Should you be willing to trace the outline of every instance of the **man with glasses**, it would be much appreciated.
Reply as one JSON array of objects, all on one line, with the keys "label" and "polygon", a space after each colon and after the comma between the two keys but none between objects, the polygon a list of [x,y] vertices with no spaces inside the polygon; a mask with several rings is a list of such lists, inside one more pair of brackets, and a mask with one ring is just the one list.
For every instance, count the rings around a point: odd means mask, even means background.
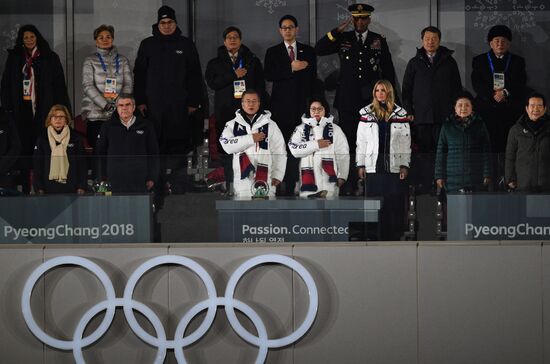
[{"label": "man with glasses", "polygon": [[[367,4],[352,4],[348,8],[352,16],[339,26],[329,32],[316,43],[315,50],[319,56],[338,54],[340,59],[340,70],[334,105],[339,115],[339,124],[346,135],[349,145],[355,145],[356,141],[357,124],[360,117],[358,110],[371,103],[373,86],[379,79],[386,79],[395,87],[395,72],[389,48],[385,37],[368,29],[374,8]],[[354,188],[353,184],[357,182],[357,173],[352,172],[349,179],[346,194],[350,194]],[[345,31],[353,23],[353,30]],[[355,167],[350,169],[355,172]],[[351,158],[352,162],[356,158]]]},{"label": "man with glasses", "polygon": [[220,139],[220,143],[226,152],[233,155],[233,183],[236,198],[250,198],[253,193],[253,186],[268,186],[268,196],[273,197],[277,187],[283,179],[286,165],[286,154],[285,141],[278,126],[271,118],[271,112],[262,110],[260,96],[257,91],[249,89],[242,94],[241,107],[235,114],[235,118],[227,122]]},{"label": "man with glasses", "polygon": [[[234,26],[230,26],[222,32],[223,45],[218,48],[217,56],[208,62],[205,76],[208,86],[215,91],[214,101],[216,132],[216,137],[220,137],[226,123],[235,117],[235,111],[240,108],[242,95],[247,89],[256,89],[263,97],[265,93],[265,85],[264,74],[261,62],[249,48],[242,43],[242,34],[240,29]],[[218,144],[221,154],[227,190],[230,190],[229,184],[233,179],[231,163],[232,156],[224,153],[223,149]]]},{"label": "man with glasses", "polygon": [[[285,141],[289,140],[295,127],[301,123],[301,117],[307,109],[307,99],[319,92],[316,88],[317,74],[317,65],[315,52],[313,48],[296,40],[299,31],[297,19],[291,15],[284,15],[279,21],[279,32],[283,41],[267,50],[265,57],[265,78],[273,83],[272,88],[270,107],[273,117],[281,129]],[[298,178],[298,160],[292,156],[289,156],[285,178],[285,190],[281,192],[287,195],[294,195],[294,186]]]},{"label": "man with glasses", "polygon": [[[172,181],[172,190],[184,192],[186,169],[185,156],[192,148],[192,131],[189,115],[197,110],[203,101],[205,87],[199,57],[194,43],[186,37],[182,36],[182,32],[178,27],[174,9],[163,5],[158,11],[158,22],[152,26],[152,36],[145,39],[141,42],[136,59],[134,71],[134,90],[138,111],[154,123],[162,156],[171,155],[176,156],[170,166],[175,180]],[[159,186],[162,190],[165,186]]]}]

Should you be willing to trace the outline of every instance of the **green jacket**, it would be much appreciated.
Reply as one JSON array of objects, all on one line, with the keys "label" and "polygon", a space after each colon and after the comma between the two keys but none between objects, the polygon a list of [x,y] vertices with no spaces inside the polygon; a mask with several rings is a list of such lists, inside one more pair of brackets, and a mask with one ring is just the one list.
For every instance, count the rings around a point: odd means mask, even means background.
[{"label": "green jacket", "polygon": [[491,160],[490,158],[491,146],[488,132],[484,122],[479,115],[473,114],[468,122],[462,123],[458,117],[453,114],[447,118],[441,129],[437,149],[434,179],[446,179],[446,188],[448,192],[456,191],[462,188],[468,188],[475,191],[481,189],[483,185],[483,178],[491,176]]},{"label": "green jacket", "polygon": [[527,115],[523,115],[512,127],[509,131],[506,150],[505,173],[506,180],[508,183],[513,181],[517,183],[518,191],[535,192],[550,192],[550,121],[547,115],[544,116],[538,121],[543,123],[536,132],[528,124]]}]

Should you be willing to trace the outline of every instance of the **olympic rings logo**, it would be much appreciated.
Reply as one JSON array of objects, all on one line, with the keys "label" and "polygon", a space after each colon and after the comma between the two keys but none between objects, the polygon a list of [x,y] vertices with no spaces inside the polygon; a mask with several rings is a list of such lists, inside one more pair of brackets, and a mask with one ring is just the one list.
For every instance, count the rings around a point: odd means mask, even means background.
[{"label": "olympic rings logo", "polygon": [[[158,349],[154,363],[159,364],[164,363],[167,349],[172,349],[179,364],[187,363],[183,349],[193,344],[203,337],[210,328],[214,320],[218,306],[224,306],[231,327],[245,341],[259,348],[255,363],[264,363],[269,349],[287,346],[297,341],[309,330],[315,319],[318,307],[318,294],[316,285],[310,273],[297,261],[286,256],[274,254],[266,254],[249,259],[240,265],[230,277],[223,297],[217,297],[213,280],[203,267],[193,260],[182,256],[168,255],[153,258],[141,264],[131,275],[124,290],[122,299],[116,297],[113,285],[108,276],[98,265],[87,259],[74,256],[62,256],[46,261],[33,271],[25,284],[21,299],[22,312],[26,323],[31,332],[41,341],[51,347],[62,350],[72,350],[76,363],[85,363],[83,356],[82,349],[95,343],[106,333],[113,321],[116,308],[121,307],[132,331],[144,342]],[[97,277],[105,289],[106,299],[90,308],[81,318],[74,332],[72,340],[62,340],[54,338],[47,334],[37,324],[31,311],[30,301],[33,289],[42,275],[53,268],[65,265],[75,265],[86,269]],[[287,266],[298,273],[307,286],[309,298],[309,305],[305,319],[299,327],[289,335],[281,338],[269,339],[266,328],[258,314],[248,305],[234,298],[234,293],[239,280],[251,269],[264,263],[273,263]],[[173,340],[167,340],[165,330],[158,316],[148,307],[133,299],[134,290],[138,282],[146,272],[158,266],[167,264],[183,266],[197,274],[205,286],[208,298],[192,307],[178,323]],[[253,335],[243,327],[237,318],[235,308],[246,315],[255,326],[258,336]],[[136,320],[134,310],[138,311],[150,321],[156,333],[155,337],[146,332]],[[88,336],[83,337],[84,331],[92,319],[102,311],[106,311],[104,318],[95,331]],[[184,337],[187,326],[195,316],[206,309],[205,319],[196,330]]]}]

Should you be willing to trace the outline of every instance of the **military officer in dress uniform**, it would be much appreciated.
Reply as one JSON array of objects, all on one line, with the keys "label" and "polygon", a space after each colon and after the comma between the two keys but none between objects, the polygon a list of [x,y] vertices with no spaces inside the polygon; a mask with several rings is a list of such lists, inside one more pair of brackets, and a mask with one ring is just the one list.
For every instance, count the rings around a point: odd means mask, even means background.
[{"label": "military officer in dress uniform", "polygon": [[[316,53],[320,56],[338,53],[340,60],[340,72],[334,105],[339,114],[339,124],[346,135],[349,145],[355,145],[357,127],[359,120],[359,109],[371,103],[373,86],[379,79],[387,79],[395,88],[395,72],[390,52],[386,40],[382,35],[368,30],[374,8],[366,4],[354,4],[347,7],[351,14],[350,19],[328,33],[318,41],[315,47]],[[350,176],[349,182],[353,184],[357,182],[357,176]],[[355,30],[345,31],[352,22]],[[353,162],[356,158],[350,158]],[[351,172],[356,168],[350,168]]]}]

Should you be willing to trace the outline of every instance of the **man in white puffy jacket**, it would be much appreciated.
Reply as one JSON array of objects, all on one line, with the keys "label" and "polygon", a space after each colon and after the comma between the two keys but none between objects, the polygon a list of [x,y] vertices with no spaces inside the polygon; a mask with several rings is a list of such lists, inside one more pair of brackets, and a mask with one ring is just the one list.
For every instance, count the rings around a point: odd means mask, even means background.
[{"label": "man in white puffy jacket", "polygon": [[345,182],[348,177],[350,159],[348,142],[341,128],[333,122],[333,116],[329,115],[329,107],[325,100],[318,98],[312,98],[309,103],[309,112],[302,117],[302,124],[295,128],[288,145],[293,156],[300,159],[300,197],[324,197],[333,198],[338,197],[340,188]]},{"label": "man in white puffy jacket", "polygon": [[233,154],[234,187],[235,197],[252,197],[252,186],[259,181],[267,183],[269,187],[269,196],[275,196],[276,186],[280,184],[284,176],[287,158],[284,138],[278,126],[271,118],[271,113],[260,108],[260,96],[256,91],[248,90],[242,94],[241,108],[236,113],[235,118],[227,122],[220,138],[221,145],[228,154]]}]

